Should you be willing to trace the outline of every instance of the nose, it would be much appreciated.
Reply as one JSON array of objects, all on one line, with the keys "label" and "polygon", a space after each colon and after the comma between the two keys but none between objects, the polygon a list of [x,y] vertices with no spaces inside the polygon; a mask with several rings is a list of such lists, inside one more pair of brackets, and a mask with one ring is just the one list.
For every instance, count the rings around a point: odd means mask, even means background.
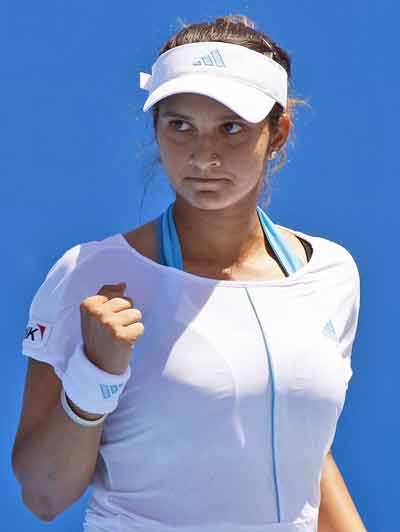
[{"label": "nose", "polygon": [[209,140],[199,141],[196,145],[191,154],[189,162],[191,166],[198,168],[202,172],[206,171],[210,168],[219,167],[221,166],[221,161],[219,155],[215,151],[215,144]]}]

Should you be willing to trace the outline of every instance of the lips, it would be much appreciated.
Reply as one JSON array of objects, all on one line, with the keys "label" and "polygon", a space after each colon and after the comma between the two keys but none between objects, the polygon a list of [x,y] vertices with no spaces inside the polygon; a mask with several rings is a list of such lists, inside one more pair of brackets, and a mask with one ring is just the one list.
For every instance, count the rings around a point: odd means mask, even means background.
[{"label": "lips", "polygon": [[208,183],[209,182],[223,181],[227,181],[227,179],[223,178],[215,178],[211,179],[207,178],[196,178],[188,177],[187,179],[195,181]]},{"label": "lips", "polygon": [[211,179],[195,178],[188,178],[195,181],[204,182],[214,182],[219,180],[217,179]]}]

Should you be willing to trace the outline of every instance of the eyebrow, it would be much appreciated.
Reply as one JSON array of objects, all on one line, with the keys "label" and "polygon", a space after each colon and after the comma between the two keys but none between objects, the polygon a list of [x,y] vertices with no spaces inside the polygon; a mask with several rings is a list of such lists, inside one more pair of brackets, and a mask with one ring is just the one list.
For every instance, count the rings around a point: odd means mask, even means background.
[{"label": "eyebrow", "polygon": [[[171,111],[161,112],[161,117],[171,117],[175,118],[177,117],[181,118],[185,120],[192,121],[193,119],[194,118],[184,114]],[[227,115],[222,115],[217,117],[216,116],[217,120],[224,120],[241,121],[239,120],[245,121],[240,116],[233,114],[229,114]]]}]

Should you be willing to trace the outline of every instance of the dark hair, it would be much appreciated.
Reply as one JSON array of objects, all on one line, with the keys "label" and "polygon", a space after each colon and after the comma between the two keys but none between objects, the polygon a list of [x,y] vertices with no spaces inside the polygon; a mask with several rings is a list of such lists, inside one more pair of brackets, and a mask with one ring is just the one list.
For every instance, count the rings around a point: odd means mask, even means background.
[{"label": "dark hair", "polygon": [[[159,55],[175,47],[196,42],[205,42],[214,41],[240,45],[263,54],[272,54],[272,58],[284,68],[288,75],[288,105],[286,111],[293,125],[293,110],[299,104],[308,104],[305,100],[292,97],[291,92],[291,60],[287,52],[279,46],[270,36],[256,28],[254,22],[246,16],[240,15],[230,15],[218,18],[213,22],[205,22],[186,25],[168,40],[159,51]],[[267,195],[265,206],[270,203],[271,184],[267,176],[271,176],[279,171],[284,165],[287,159],[286,142],[277,152],[276,163],[268,165],[267,157],[264,172],[265,181],[262,193]],[[267,117],[272,138],[284,109],[277,101]],[[152,109],[153,125],[154,131],[156,131],[158,115],[158,106],[156,103]],[[289,139],[293,134],[293,127],[291,127]]]}]

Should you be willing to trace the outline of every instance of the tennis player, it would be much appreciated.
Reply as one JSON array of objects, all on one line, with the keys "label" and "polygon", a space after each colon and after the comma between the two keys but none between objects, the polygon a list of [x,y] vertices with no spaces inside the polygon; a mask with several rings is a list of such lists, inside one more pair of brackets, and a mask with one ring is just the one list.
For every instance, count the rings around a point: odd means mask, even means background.
[{"label": "tennis player", "polygon": [[156,218],[138,228],[74,246],[55,262],[32,300],[22,350],[29,362],[20,422],[13,449],[13,470],[21,485],[23,502],[40,520],[52,521],[82,495],[89,485],[93,488],[82,526],[87,532],[357,532],[365,529],[330,451],[352,373],[351,354],[357,327],[360,301],[360,277],[353,255],[336,242],[275,224],[257,203],[268,165],[282,156],[291,129],[293,100],[289,99],[290,61],[288,54],[245,17],[235,16],[184,27],[166,43],[149,73],[139,73],[140,87],[147,93],[143,111],[151,110],[162,163],[176,194],[176,200]]}]

